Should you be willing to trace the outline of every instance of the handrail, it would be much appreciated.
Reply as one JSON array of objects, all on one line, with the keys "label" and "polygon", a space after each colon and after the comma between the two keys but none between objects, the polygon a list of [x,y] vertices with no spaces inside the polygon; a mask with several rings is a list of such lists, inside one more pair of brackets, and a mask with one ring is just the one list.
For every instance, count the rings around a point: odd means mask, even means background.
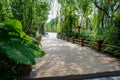
[{"label": "handrail", "polygon": [[120,51],[120,47],[118,46],[111,45],[107,44],[103,44],[103,46],[109,47],[117,49],[119,49]]},{"label": "handrail", "polygon": [[[87,45],[85,44],[95,44],[97,46],[95,46],[98,51],[100,51],[102,47],[110,47],[111,48],[120,50],[120,47],[118,46],[108,44],[104,44],[103,41],[104,40],[98,40],[94,41],[88,40],[84,38],[82,38],[78,39],[73,37],[71,38],[67,37],[68,41],[72,42],[73,43],[80,44],[82,46],[86,45],[85,46]],[[61,39],[60,35],[56,35],[60,37],[57,38]],[[62,36],[62,39],[64,37],[65,39],[65,36]]]}]

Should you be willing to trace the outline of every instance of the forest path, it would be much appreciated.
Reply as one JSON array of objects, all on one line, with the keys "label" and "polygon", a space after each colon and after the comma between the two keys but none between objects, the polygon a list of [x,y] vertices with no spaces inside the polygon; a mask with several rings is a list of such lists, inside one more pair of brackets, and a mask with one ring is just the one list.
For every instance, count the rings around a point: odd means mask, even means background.
[{"label": "forest path", "polygon": [[120,70],[120,62],[119,62],[114,58],[108,56],[100,53],[87,47],[81,47],[81,46],[77,44],[73,44],[69,42],[64,41],[56,38],[56,34],[54,33],[47,33],[49,34],[45,37],[43,37],[41,43],[42,43],[42,47],[46,53],[46,55],[45,56],[41,58],[37,58],[36,61],[37,64],[33,66],[32,72],[31,73],[31,77],[50,77],[61,76],[74,75],[87,74],[103,72],[115,71]]}]

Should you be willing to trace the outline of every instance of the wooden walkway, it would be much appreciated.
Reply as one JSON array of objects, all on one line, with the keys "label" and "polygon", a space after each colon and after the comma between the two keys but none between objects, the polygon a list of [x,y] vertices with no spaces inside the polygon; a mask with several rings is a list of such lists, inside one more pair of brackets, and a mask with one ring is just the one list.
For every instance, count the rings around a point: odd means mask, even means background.
[{"label": "wooden walkway", "polygon": [[[37,64],[33,66],[32,72],[31,73],[29,77],[32,80],[32,78],[42,78],[41,80],[56,80],[55,76],[56,77],[62,77],[66,76],[70,77],[71,75],[74,76],[79,77],[75,75],[83,75],[84,78],[85,76],[87,80],[86,74],[93,74],[93,78],[96,74],[102,75],[103,76],[98,76],[96,77],[100,77],[104,76],[103,74],[107,72],[107,73],[108,75],[105,76],[109,76],[115,76],[115,73],[113,72],[116,72],[116,77],[117,76],[120,75],[120,61],[119,63],[116,59],[106,55],[102,54],[87,47],[81,47],[81,46],[77,44],[73,44],[69,42],[64,41],[56,38],[56,34],[52,33],[49,33],[47,36],[42,38],[42,48],[45,50],[46,54],[45,56],[41,58],[37,58],[36,60]],[[62,80],[79,80],[77,79],[67,79],[63,78],[65,79],[61,79]],[[47,78],[46,77],[50,79],[43,79],[43,78]],[[56,78],[59,80],[61,80],[60,79]],[[112,74],[110,75],[108,73]],[[51,76],[52,78],[52,79],[50,78]],[[89,76],[88,78],[90,78]],[[41,79],[37,79],[39,80]]]}]

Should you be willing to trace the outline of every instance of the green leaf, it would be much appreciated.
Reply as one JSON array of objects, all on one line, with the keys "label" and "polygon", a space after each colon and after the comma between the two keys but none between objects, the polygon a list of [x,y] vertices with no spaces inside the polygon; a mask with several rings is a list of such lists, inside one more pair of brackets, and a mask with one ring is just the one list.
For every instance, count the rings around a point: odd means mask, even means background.
[{"label": "green leaf", "polygon": [[[5,26],[1,28],[4,28],[4,30],[8,31],[8,35],[14,37],[18,37],[22,38],[27,41],[32,42],[32,38],[25,34],[22,29],[22,25],[21,22],[15,19],[6,19],[5,22]],[[1,25],[2,25],[2,24],[1,23]]]},{"label": "green leaf", "polygon": [[31,49],[24,44],[25,43],[18,39],[12,39],[9,41],[4,41],[0,42],[0,46],[3,53],[4,52],[8,57],[9,58],[12,60],[14,60],[14,61],[22,64],[33,65],[35,64],[34,55],[33,57]]},{"label": "green leaf", "polygon": [[22,26],[20,22],[18,20],[14,19],[6,19],[5,22],[5,27],[9,30],[14,31],[19,33],[20,32],[24,32],[22,30]]},{"label": "green leaf", "polygon": [[28,44],[27,42],[27,46],[32,49],[30,50],[33,51],[34,58],[35,56],[36,58],[39,57],[41,57],[45,55],[45,53],[41,48],[34,44],[29,42]]},{"label": "green leaf", "polygon": [[27,41],[32,42],[34,39],[30,37],[27,35],[26,35],[22,38]]}]

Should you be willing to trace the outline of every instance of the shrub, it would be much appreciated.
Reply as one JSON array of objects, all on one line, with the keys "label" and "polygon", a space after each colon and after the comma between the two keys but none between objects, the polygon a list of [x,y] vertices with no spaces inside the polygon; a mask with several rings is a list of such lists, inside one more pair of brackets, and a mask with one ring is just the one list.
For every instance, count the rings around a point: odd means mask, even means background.
[{"label": "shrub", "polygon": [[0,26],[0,70],[6,70],[16,72],[16,68],[20,65],[18,64],[34,65],[35,63],[35,58],[44,56],[45,52],[39,47],[33,43],[32,42],[34,39],[30,37],[23,32],[21,23],[17,20],[13,19],[8,19],[3,22],[5,23],[1,23]]}]

